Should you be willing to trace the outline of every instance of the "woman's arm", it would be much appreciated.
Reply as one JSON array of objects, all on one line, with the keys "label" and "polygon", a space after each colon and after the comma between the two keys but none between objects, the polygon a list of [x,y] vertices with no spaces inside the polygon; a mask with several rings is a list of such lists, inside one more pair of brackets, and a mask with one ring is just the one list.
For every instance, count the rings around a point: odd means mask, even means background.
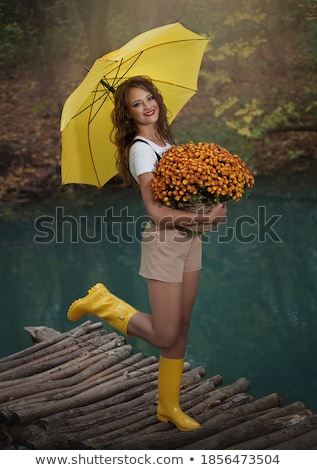
[{"label": "woman's arm", "polygon": [[154,175],[151,171],[138,176],[142,198],[147,212],[156,224],[161,225],[173,226],[188,225],[193,225],[197,223],[208,223],[217,224],[225,221],[227,209],[226,208],[226,204],[217,204],[206,214],[193,213],[171,208],[163,205],[160,201],[155,200],[151,187],[151,181]]}]

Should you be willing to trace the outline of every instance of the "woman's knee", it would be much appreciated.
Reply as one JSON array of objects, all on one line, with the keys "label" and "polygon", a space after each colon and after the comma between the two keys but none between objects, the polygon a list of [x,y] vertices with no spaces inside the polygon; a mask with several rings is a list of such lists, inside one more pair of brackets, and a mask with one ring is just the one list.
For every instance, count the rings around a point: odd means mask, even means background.
[{"label": "woman's knee", "polygon": [[179,332],[177,331],[172,331],[168,332],[168,331],[157,336],[157,346],[161,349],[169,349],[171,348],[178,342],[179,338]]},{"label": "woman's knee", "polygon": [[157,347],[164,349],[170,349],[178,342],[183,338],[187,338],[189,327],[191,322],[183,319],[182,323],[176,323],[173,325],[170,324],[169,326],[159,330],[154,328],[154,335],[156,339]]}]

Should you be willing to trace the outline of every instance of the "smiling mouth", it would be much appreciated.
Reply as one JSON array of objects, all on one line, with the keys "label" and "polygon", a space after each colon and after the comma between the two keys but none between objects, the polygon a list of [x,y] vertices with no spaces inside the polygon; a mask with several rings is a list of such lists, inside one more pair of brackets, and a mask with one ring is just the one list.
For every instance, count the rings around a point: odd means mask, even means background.
[{"label": "smiling mouth", "polygon": [[152,110],[144,114],[147,116],[151,116],[154,115],[155,111],[156,110]]}]

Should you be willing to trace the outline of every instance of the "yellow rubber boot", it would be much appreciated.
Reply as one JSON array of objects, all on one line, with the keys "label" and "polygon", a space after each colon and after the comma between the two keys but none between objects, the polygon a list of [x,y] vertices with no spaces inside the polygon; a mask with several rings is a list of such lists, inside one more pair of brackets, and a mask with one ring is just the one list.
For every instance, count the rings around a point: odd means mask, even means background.
[{"label": "yellow rubber boot", "polygon": [[73,302],[68,311],[67,316],[69,320],[76,321],[88,314],[97,316],[122,333],[128,336],[127,329],[128,323],[133,315],[138,312],[135,308],[125,302],[114,295],[101,283],[98,283],[88,291],[88,295]]},{"label": "yellow rubber boot", "polygon": [[171,422],[182,431],[187,431],[196,429],[200,427],[200,424],[183,412],[180,407],[179,402],[180,388],[183,369],[183,365],[184,359],[170,359],[160,356],[158,382],[159,402],[157,408],[157,420],[165,422]]}]

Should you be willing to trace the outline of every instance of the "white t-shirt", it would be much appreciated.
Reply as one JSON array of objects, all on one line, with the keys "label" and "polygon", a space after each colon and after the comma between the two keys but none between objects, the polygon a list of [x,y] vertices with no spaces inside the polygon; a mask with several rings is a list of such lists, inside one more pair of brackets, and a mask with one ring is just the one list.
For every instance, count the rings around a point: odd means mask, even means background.
[{"label": "white t-shirt", "polygon": [[140,139],[148,143],[136,141],[131,147],[129,153],[129,165],[130,171],[135,180],[139,183],[138,176],[144,173],[149,172],[154,172],[156,168],[158,163],[158,159],[156,153],[161,157],[166,150],[172,146],[167,142],[166,146],[162,147],[147,139],[146,138],[137,136],[135,139]]}]

